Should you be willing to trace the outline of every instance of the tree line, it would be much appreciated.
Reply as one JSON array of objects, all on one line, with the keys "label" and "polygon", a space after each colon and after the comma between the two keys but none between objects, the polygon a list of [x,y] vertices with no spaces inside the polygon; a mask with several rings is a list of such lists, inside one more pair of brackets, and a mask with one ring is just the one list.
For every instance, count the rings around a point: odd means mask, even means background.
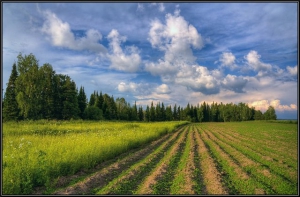
[{"label": "tree line", "polygon": [[38,61],[33,54],[25,55],[24,56],[20,53],[17,57],[17,63],[13,64],[11,73],[2,104],[3,121],[18,120],[32,120],[45,119],[68,120],[73,119],[96,120],[115,120],[138,121],[162,121],[185,120],[195,122],[222,122],[237,121],[260,120],[276,120],[277,116],[274,107],[269,106],[268,110],[264,113],[241,102],[237,104],[229,103],[226,104],[214,102],[210,105],[204,102],[194,106],[188,103],[186,107],[177,106],[176,104],[172,107],[171,105],[165,106],[163,102],[149,105],[148,104],[145,110],[141,106],[137,106],[136,102],[131,106],[123,97],[114,99],[114,97],[102,92],[95,91],[90,95],[90,99],[88,100],[83,87],[77,88],[75,83],[68,75],[56,74],[51,65],[46,63],[39,67]]}]

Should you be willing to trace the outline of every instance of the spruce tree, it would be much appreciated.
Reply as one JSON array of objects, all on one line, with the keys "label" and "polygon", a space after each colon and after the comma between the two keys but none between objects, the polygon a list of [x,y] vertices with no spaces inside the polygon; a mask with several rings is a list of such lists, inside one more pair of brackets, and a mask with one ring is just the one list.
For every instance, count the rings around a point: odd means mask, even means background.
[{"label": "spruce tree", "polygon": [[12,69],[11,75],[10,76],[9,81],[7,84],[5,95],[3,102],[3,119],[6,120],[17,120],[19,116],[19,111],[18,104],[16,98],[17,93],[16,92],[16,86],[15,82],[18,76],[16,65],[16,63],[14,63]]},{"label": "spruce tree", "polygon": [[79,113],[79,117],[83,119],[84,117],[84,111],[87,105],[87,100],[86,95],[84,91],[84,87],[81,86],[79,92],[77,100],[78,100],[78,106],[80,111]]}]

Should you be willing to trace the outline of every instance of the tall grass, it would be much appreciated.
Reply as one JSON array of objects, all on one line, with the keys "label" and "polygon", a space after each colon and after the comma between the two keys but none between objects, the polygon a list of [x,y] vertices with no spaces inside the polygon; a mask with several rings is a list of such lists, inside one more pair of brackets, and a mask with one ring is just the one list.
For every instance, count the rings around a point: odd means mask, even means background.
[{"label": "tall grass", "polygon": [[171,122],[149,123],[110,122],[62,121],[49,121],[41,120],[15,123],[11,122],[4,123],[3,128],[3,194],[28,194],[32,193],[33,188],[37,186],[45,186],[49,189],[54,186],[56,180],[61,176],[73,174],[82,169],[87,169],[92,168],[99,163],[112,158],[122,153],[158,138],[163,135],[174,130],[179,126],[188,122]]}]

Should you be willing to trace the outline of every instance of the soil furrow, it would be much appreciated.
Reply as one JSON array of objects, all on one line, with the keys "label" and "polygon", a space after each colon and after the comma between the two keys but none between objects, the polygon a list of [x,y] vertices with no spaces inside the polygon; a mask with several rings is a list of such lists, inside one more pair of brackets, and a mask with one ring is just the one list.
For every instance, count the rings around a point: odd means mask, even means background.
[{"label": "soil furrow", "polygon": [[140,150],[134,150],[130,151],[122,156],[116,158],[111,161],[105,162],[101,164],[94,169],[99,170],[95,172],[90,176],[86,177],[84,180],[79,182],[74,185],[68,187],[57,191],[52,194],[61,194],[65,195],[74,194],[90,194],[95,187],[100,187],[105,185],[116,177],[125,169],[129,168],[132,165],[139,160],[144,158],[159,146],[166,143],[173,138],[167,139],[171,136],[176,137],[179,132],[183,130],[181,127],[177,132],[165,135],[161,138],[150,143],[150,145],[144,147]]},{"label": "soil furrow", "polygon": [[195,183],[193,179],[193,174],[195,170],[195,166],[193,161],[194,155],[194,141],[192,137],[193,135],[193,130],[192,132],[190,125],[189,127],[189,131],[188,135],[187,140],[185,144],[184,150],[179,162],[178,166],[176,170],[174,179],[170,189],[171,189],[170,194],[195,194],[195,191],[192,189],[195,187]]},{"label": "soil furrow", "polygon": [[215,194],[213,195],[222,194],[228,194],[227,188],[222,185],[220,172],[218,171],[216,165],[214,161],[210,155],[204,143],[200,137],[200,135],[198,130],[196,127],[195,137],[198,150],[197,150],[200,157],[200,165],[202,173],[203,178],[201,178],[204,182],[205,188],[202,194]]},{"label": "soil furrow", "polygon": [[149,175],[140,185],[140,186],[136,192],[134,193],[139,194],[152,194],[153,192],[153,187],[163,176],[168,170],[168,166],[173,155],[177,154],[176,153],[180,148],[180,146],[184,141],[186,139],[188,126],[186,126],[184,132],[180,134],[182,135],[180,137],[174,145],[166,152],[165,157],[163,157],[161,161],[157,164],[155,168]]},{"label": "soil furrow", "polygon": [[[252,159],[248,156],[240,152],[241,151],[231,145],[226,143],[228,147],[230,147],[235,156],[236,157],[237,157],[241,166],[245,167],[249,165],[258,167],[259,166],[265,166],[265,164],[259,161],[255,160]],[[271,169],[264,169],[262,174],[267,177],[270,178],[270,170],[271,170],[273,175],[277,175],[278,176],[284,180],[292,184],[296,183],[297,179],[297,177],[295,173],[293,173],[294,171],[290,173],[285,170],[281,173],[276,172],[274,171],[270,168]],[[244,149],[254,153],[260,157],[261,158],[263,158],[266,157],[259,152],[257,152],[251,148],[244,146]],[[277,167],[285,168],[286,167],[282,165],[284,164],[276,164]],[[233,142],[239,143],[240,142],[234,139],[228,138],[229,139]],[[215,139],[216,139],[222,143],[225,143],[222,140],[218,139],[220,137],[215,137]],[[224,136],[221,134],[220,134],[220,135]]]},{"label": "soil furrow", "polygon": [[134,164],[126,170],[123,171],[120,175],[110,182],[103,188],[98,191],[97,194],[133,194],[134,190],[138,187],[139,183],[143,180],[154,167],[162,158],[164,156],[164,152],[168,150],[178,139],[182,130],[181,131],[176,133],[169,138],[165,143],[146,156],[145,158]]},{"label": "soil furrow", "polygon": [[[253,149],[253,145],[251,144],[251,140],[250,142],[242,141],[238,138],[231,136],[231,134],[229,134],[215,130],[213,131],[224,137],[224,139],[227,139],[233,142],[240,143],[238,144],[243,143],[244,147],[249,150],[254,152],[259,155],[266,160],[270,161],[275,160],[276,160],[279,162],[275,165],[277,165],[284,168],[291,168],[295,171],[298,169],[296,169],[297,167],[295,166],[289,166],[283,162],[283,160],[288,160],[283,158],[287,158],[285,157],[281,154],[278,153],[280,152],[273,153],[269,151],[261,150],[260,151],[260,147]],[[296,181],[297,177],[296,178],[295,174],[290,174],[291,179],[292,179]],[[267,155],[269,156],[264,156]],[[279,154],[276,154],[277,153]]]},{"label": "soil furrow", "polygon": [[[213,144],[216,151],[220,154],[221,158],[218,159],[220,159],[227,162],[230,167],[235,173],[236,178],[241,181],[244,182],[249,179],[249,177],[245,171],[243,171],[243,169],[233,161],[231,157],[221,149],[217,143],[212,140],[206,132],[207,131],[204,131],[200,133],[200,137],[201,136],[205,143],[209,142]],[[233,177],[226,177],[226,183],[229,190],[229,194],[232,193],[244,193],[244,191],[239,190],[242,188],[236,188],[236,186],[232,185],[231,181]],[[223,172],[221,173],[226,173],[227,172]],[[224,174],[224,175],[225,176],[227,174]],[[217,162],[219,162],[218,160]]]}]

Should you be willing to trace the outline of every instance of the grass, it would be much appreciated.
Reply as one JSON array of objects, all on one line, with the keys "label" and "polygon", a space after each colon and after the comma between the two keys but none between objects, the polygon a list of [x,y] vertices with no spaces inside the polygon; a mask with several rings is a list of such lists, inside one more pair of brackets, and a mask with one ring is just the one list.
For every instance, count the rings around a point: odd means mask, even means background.
[{"label": "grass", "polygon": [[94,167],[99,163],[115,157],[127,151],[140,146],[154,140],[167,133],[171,132],[179,126],[188,122],[163,122],[155,123],[103,122],[65,121],[61,122],[51,121],[29,121],[16,123],[10,122],[4,123],[3,128],[3,194],[30,194],[33,188],[39,186],[47,186],[49,189],[55,185],[55,181],[58,177],[73,174],[82,169],[89,169]]},{"label": "grass", "polygon": [[[134,160],[127,159],[129,163],[123,162],[118,172],[107,172],[108,180],[98,185],[88,189],[85,193],[102,194],[139,194],[143,191],[149,190],[153,194],[183,194],[183,189],[186,182],[186,166],[192,166],[196,170],[188,175],[193,185],[191,193],[202,194],[206,192],[206,185],[210,181],[219,181],[213,176],[206,176],[207,180],[203,180],[203,174],[209,163],[202,161],[207,157],[216,164],[216,169],[221,176],[220,181],[229,194],[277,194],[286,195],[298,193],[298,140],[297,124],[290,124],[280,121],[275,122],[261,121],[217,123],[196,123],[191,125],[183,126],[174,133],[175,129],[188,122],[170,122],[148,123],[127,122],[59,121],[29,121],[16,123],[8,122],[3,124],[3,194],[32,194],[33,187],[46,186],[48,193],[53,192],[59,177],[72,175],[81,170],[92,169],[99,164],[103,164],[111,159],[116,159],[117,164],[120,155],[149,145],[152,140],[161,139],[159,143],[155,144],[144,153],[137,154]],[[201,136],[201,146],[206,148],[204,156],[199,151]],[[164,135],[171,132],[170,136]]]}]

